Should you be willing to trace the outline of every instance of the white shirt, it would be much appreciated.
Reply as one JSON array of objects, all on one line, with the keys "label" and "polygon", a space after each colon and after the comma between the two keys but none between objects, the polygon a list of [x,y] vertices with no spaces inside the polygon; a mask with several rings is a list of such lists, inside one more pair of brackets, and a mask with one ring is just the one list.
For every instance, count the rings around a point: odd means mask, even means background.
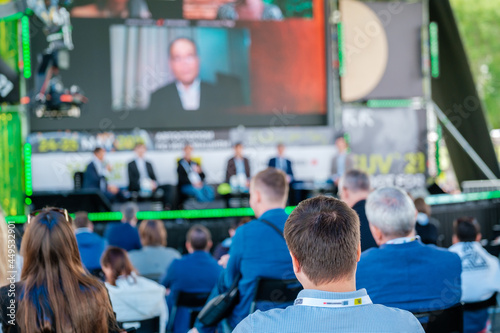
[{"label": "white shirt", "polygon": [[115,312],[117,321],[122,322],[135,321],[149,319],[160,315],[160,333],[165,333],[168,317],[168,310],[165,297],[166,288],[161,285],[151,280],[132,273],[132,275],[127,277],[120,276],[116,282],[116,287],[106,282],[105,284],[108,290],[114,312]]},{"label": "white shirt", "polygon": [[477,242],[460,242],[450,247],[449,250],[458,254],[462,261],[462,272],[461,276],[462,282],[462,301],[467,303],[483,301],[488,299],[492,296],[494,292],[500,292],[500,264],[499,259],[491,255]]},{"label": "white shirt", "polygon": [[137,166],[141,181],[143,179],[150,179],[147,169],[146,162],[145,160],[141,158],[137,158],[135,161]]},{"label": "white shirt", "polygon": [[176,84],[177,90],[184,110],[192,111],[193,110],[198,110],[200,106],[200,81],[197,77],[191,85],[187,88],[181,83],[177,81]]}]

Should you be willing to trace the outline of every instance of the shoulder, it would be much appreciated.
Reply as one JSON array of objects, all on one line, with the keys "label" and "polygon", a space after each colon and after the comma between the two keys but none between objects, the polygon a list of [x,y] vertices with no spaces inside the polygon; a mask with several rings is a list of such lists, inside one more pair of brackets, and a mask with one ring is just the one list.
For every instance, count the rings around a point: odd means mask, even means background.
[{"label": "shoulder", "polygon": [[422,244],[423,249],[431,255],[441,259],[446,260],[454,261],[460,263],[461,261],[460,257],[455,253],[445,248],[441,248],[436,246],[437,245],[430,244],[426,245]]},{"label": "shoulder", "polygon": [[[391,324],[395,329],[400,328],[404,328],[405,330],[411,328],[421,328],[421,325],[414,315],[408,311],[396,308],[389,307],[379,304],[370,305],[368,310],[372,315],[377,317],[382,321],[385,319],[390,320]],[[423,332],[423,328],[422,330],[418,330],[419,332]],[[412,330],[408,332],[417,332]]]},{"label": "shoulder", "polygon": [[263,16],[263,19],[281,20],[283,19],[283,15],[282,12],[278,6],[270,4],[265,4]]},{"label": "shoulder", "polygon": [[131,160],[128,164],[129,168],[130,167],[136,164],[136,161],[135,160]]}]

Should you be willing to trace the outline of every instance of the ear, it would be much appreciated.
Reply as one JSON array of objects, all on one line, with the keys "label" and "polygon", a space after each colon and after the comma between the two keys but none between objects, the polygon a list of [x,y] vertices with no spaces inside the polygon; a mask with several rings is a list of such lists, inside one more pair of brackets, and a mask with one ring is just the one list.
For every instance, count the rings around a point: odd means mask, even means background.
[{"label": "ear", "polygon": [[361,261],[360,260],[361,252],[362,254],[361,247],[361,242],[358,243],[357,256],[357,262]]},{"label": "ear", "polygon": [[383,235],[379,228],[370,223],[369,224],[370,230],[375,241],[379,246],[382,245],[383,239]]},{"label": "ear", "polygon": [[212,248],[213,244],[213,243],[211,240],[207,242],[207,245],[206,250],[208,251]]},{"label": "ear", "polygon": [[478,233],[476,237],[476,242],[480,242],[482,238],[482,234],[480,233]]},{"label": "ear", "polygon": [[452,244],[460,243],[459,242],[459,240],[457,236],[455,235],[453,235],[452,238]]},{"label": "ear", "polygon": [[185,246],[188,252],[188,253],[192,253],[194,252],[192,247],[190,243],[187,241],[186,240]]},{"label": "ear", "polygon": [[290,252],[290,255],[292,259],[292,261],[294,272],[296,275],[301,272],[301,268],[300,264],[295,256]]}]

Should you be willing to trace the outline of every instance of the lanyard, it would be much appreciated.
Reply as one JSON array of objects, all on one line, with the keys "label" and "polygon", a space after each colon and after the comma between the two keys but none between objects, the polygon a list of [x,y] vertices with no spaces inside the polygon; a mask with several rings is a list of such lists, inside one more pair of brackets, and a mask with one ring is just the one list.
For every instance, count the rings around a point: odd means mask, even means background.
[{"label": "lanyard", "polygon": [[418,236],[414,236],[416,237],[405,237],[393,239],[386,242],[385,244],[390,244],[395,245],[409,243],[421,238]]},{"label": "lanyard", "polygon": [[297,298],[294,304],[295,305],[318,307],[332,308],[349,307],[361,305],[365,305],[372,304],[371,298],[368,295],[357,298],[347,299],[329,299],[307,298],[308,297],[301,298]]}]

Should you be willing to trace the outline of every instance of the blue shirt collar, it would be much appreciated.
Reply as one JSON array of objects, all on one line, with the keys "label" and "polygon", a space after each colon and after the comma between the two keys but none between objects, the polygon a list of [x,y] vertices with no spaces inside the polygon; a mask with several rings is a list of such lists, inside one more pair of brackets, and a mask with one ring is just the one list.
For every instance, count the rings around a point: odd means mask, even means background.
[{"label": "blue shirt collar", "polygon": [[286,214],[285,209],[281,208],[274,208],[276,209],[271,209],[267,211],[261,215],[260,219],[269,219],[273,216]]},{"label": "blue shirt collar", "polygon": [[357,298],[367,296],[367,292],[364,288],[356,291],[350,292],[330,292],[311,289],[305,289],[299,292],[297,298],[302,298],[307,297],[307,298],[330,299],[342,299]]}]

